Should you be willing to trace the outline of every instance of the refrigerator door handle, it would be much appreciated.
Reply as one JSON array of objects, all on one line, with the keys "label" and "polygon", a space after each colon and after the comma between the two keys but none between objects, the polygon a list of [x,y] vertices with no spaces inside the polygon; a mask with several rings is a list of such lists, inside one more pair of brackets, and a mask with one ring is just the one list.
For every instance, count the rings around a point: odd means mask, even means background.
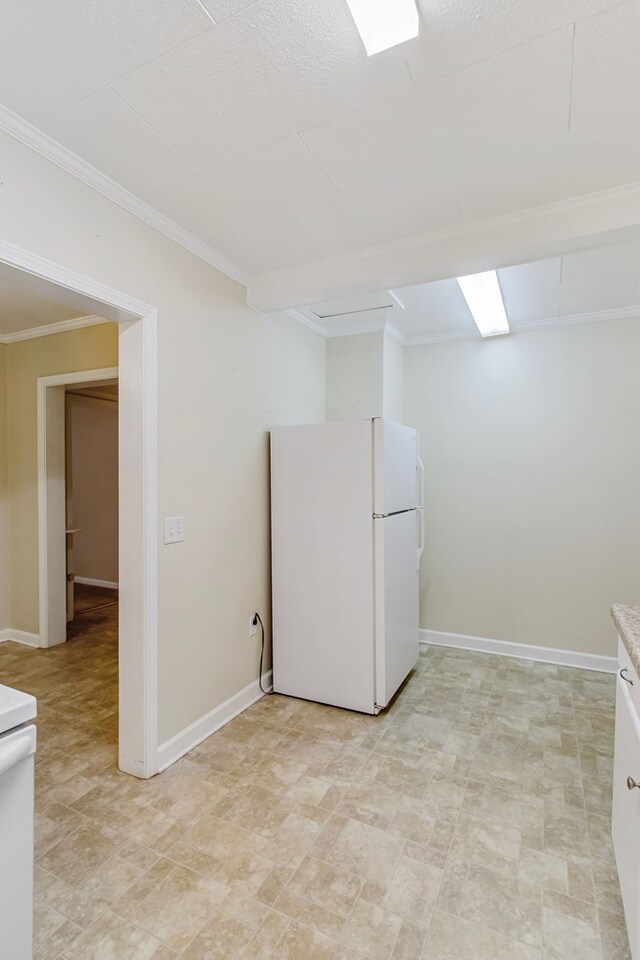
[{"label": "refrigerator door handle", "polygon": [[417,468],[420,477],[418,510],[424,510],[424,490],[425,470],[424,463],[418,455],[417,462]]}]

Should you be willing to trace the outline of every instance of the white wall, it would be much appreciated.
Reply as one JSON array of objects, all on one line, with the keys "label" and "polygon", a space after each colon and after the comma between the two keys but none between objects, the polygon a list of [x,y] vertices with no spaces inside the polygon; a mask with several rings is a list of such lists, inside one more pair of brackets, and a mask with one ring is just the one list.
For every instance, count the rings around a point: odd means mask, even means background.
[{"label": "white wall", "polygon": [[[300,340],[315,344],[319,337],[308,330],[293,333],[287,318],[264,318],[246,307],[244,288],[16,141],[0,134],[0,150],[3,160],[3,187],[0,193],[0,218],[3,239],[158,307],[159,343],[159,527],[165,515],[185,515],[186,542],[159,548],[159,738],[162,743],[257,678],[258,641],[248,641],[248,616],[254,610],[269,612],[268,430],[273,397],[266,360],[270,347],[297,359]],[[325,398],[318,384],[324,376],[323,350],[305,349],[299,366],[310,369],[277,388],[279,415],[303,409],[310,419],[323,419]]]},{"label": "white wall", "polygon": [[74,572],[77,577],[100,580],[113,583],[118,581],[118,402],[67,395],[68,441],[67,463],[70,468],[67,472],[68,500],[71,515],[67,515],[68,526],[79,528],[73,539],[73,554]]},{"label": "white wall", "polygon": [[382,332],[330,338],[326,339],[326,420],[333,421],[374,417],[383,415],[383,336]]},{"label": "white wall", "polygon": [[405,349],[385,330],[383,341],[383,415],[388,418],[397,422],[404,423],[404,355]]},{"label": "white wall", "polygon": [[486,341],[468,340],[406,349],[405,410],[407,421],[420,428],[427,471],[426,549],[421,570],[421,626],[436,630],[609,655],[615,653],[615,632],[608,613],[612,601],[640,601],[640,319],[544,329]]},{"label": "white wall", "polygon": [[0,343],[0,631],[10,626],[9,583],[9,545],[8,478],[7,438],[7,397],[6,393],[7,381],[7,373],[6,360],[7,349],[5,344]]},{"label": "white wall", "polygon": [[330,338],[326,340],[326,420],[333,421],[383,416],[404,423],[404,349],[387,331]]},{"label": "white wall", "polygon": [[269,425],[284,425],[296,423],[313,423],[324,419],[326,388],[325,339],[315,334],[310,337],[308,329],[284,313],[265,320],[267,339],[268,408],[267,412]]}]

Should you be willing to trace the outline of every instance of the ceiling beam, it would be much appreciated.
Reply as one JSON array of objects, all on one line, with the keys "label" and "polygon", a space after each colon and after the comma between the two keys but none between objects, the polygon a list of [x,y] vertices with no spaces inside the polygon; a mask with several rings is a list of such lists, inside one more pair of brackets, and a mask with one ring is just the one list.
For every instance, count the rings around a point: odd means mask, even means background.
[{"label": "ceiling beam", "polygon": [[248,283],[247,298],[249,305],[262,312],[282,310],[340,297],[357,295],[511,266],[602,245],[636,239],[640,234],[640,185],[639,181],[631,184],[429,234],[373,248],[364,249],[338,258],[315,261],[253,277]]}]

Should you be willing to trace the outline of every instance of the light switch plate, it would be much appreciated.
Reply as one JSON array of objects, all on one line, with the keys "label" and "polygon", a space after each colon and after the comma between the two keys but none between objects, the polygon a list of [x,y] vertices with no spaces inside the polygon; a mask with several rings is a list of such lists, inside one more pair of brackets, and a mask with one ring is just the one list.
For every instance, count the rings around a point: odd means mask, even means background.
[{"label": "light switch plate", "polygon": [[184,517],[171,517],[169,518],[165,518],[164,533],[164,543],[167,544],[181,542],[184,540]]}]

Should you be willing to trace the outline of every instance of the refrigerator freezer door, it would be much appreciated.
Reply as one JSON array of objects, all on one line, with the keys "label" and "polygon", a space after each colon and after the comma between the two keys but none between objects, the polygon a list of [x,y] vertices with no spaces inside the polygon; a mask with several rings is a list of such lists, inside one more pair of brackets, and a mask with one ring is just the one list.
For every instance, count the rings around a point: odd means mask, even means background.
[{"label": "refrigerator freezer door", "polygon": [[419,653],[418,632],[418,571],[416,567],[417,533],[416,511],[411,511],[374,520],[375,538],[376,642],[376,702],[379,707],[385,707],[408,674],[416,665]]},{"label": "refrigerator freezer door", "polygon": [[386,515],[417,507],[420,500],[418,489],[418,435],[416,430],[383,418],[375,418],[374,422],[374,512],[378,515]]},{"label": "refrigerator freezer door", "polygon": [[374,713],[374,630],[372,486],[372,421],[362,421],[276,428],[271,433],[273,642],[274,688],[276,692],[369,713]]}]

